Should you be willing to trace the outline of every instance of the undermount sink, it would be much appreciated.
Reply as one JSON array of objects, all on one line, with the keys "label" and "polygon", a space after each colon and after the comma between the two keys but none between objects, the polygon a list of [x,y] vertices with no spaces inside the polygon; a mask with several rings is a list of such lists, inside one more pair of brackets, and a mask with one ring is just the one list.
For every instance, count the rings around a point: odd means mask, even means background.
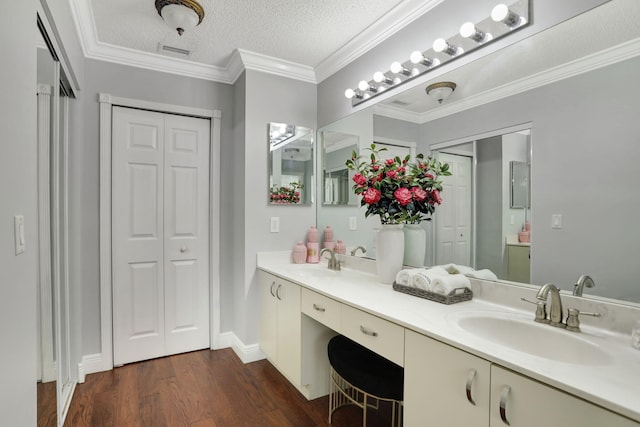
[{"label": "undermount sink", "polygon": [[547,324],[540,324],[516,314],[497,312],[482,312],[470,313],[458,313],[452,320],[464,331],[478,337],[507,348],[539,357],[558,362],[587,365],[605,365],[611,363],[611,356],[604,351],[600,345],[591,341],[580,334],[553,327]]}]

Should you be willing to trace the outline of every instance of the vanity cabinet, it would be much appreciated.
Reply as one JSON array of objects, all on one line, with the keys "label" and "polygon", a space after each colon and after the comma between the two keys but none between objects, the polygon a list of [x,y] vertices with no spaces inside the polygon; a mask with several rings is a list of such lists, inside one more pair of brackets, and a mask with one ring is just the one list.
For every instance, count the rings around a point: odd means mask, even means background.
[{"label": "vanity cabinet", "polygon": [[507,244],[507,280],[515,282],[528,283],[530,282],[530,245],[514,244]]},{"label": "vanity cabinet", "polygon": [[507,425],[514,427],[537,427],[541,426],[556,427],[576,426],[629,427],[638,427],[638,423],[571,395],[496,365],[491,366],[491,394],[490,427],[503,427]]},{"label": "vanity cabinet", "polygon": [[490,398],[490,362],[415,332],[407,330],[405,338],[404,427],[415,427],[427,425],[445,426],[487,427]]},{"label": "vanity cabinet", "polygon": [[424,425],[479,427],[538,427],[542,426],[555,427],[577,426],[638,427],[638,423],[571,395],[511,371],[478,357],[423,335],[407,330],[405,336],[405,353],[404,420],[404,427],[416,427]]},{"label": "vanity cabinet", "polygon": [[297,388],[301,386],[301,290],[299,285],[280,278],[271,274],[261,271],[259,275],[260,297],[260,347],[269,361],[281,371]]}]

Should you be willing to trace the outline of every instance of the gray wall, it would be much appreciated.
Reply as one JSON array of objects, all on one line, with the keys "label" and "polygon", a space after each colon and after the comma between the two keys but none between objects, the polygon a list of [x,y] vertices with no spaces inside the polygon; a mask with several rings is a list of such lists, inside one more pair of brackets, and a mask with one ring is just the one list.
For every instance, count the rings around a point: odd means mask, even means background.
[{"label": "gray wall", "polygon": [[[218,109],[222,111],[221,128],[222,147],[228,147],[233,139],[232,125],[233,97],[233,86],[94,60],[85,60],[86,75],[83,94],[80,101],[83,124],[82,137],[71,141],[70,182],[75,183],[70,195],[70,218],[72,247],[70,256],[72,263],[70,270],[72,277],[78,280],[81,288],[82,324],[82,355],[100,353],[99,245],[99,112],[98,93],[103,92],[115,96],[162,103],[209,109]],[[232,310],[232,300],[221,300],[222,318],[228,320],[225,326],[229,327],[227,310]],[[229,292],[223,289],[220,296],[229,298]],[[233,286],[228,281],[221,286]]]},{"label": "gray wall", "polygon": [[[588,293],[639,302],[637,287],[628,279],[640,276],[635,247],[640,238],[640,228],[635,226],[640,205],[640,191],[637,185],[637,161],[640,157],[640,122],[637,117],[640,106],[640,85],[632,84],[640,71],[640,57],[632,59],[427,123],[422,127],[423,137],[431,143],[447,141],[527,122],[533,122],[531,138],[532,152],[532,217],[531,282],[538,285],[550,280],[564,289],[570,289],[580,274],[591,274],[598,285]],[[551,229],[551,214],[563,214],[563,229]]]},{"label": "gray wall", "polygon": [[[374,138],[379,137],[386,138],[408,142],[413,142],[417,144],[420,133],[420,127],[418,124],[388,117],[376,115],[374,113],[373,122],[373,132]],[[416,153],[420,152],[416,147]]]},{"label": "gray wall", "polygon": [[477,202],[476,235],[477,239],[476,252],[476,265],[478,269],[488,268],[500,277],[504,277],[502,255],[503,251],[502,232],[502,225],[503,221],[502,214],[503,199],[502,184],[502,137],[499,136],[482,140],[477,144]]},{"label": "gray wall", "polygon": [[[0,138],[3,154],[0,158],[0,259],[0,341],[2,345],[2,362],[0,366],[0,376],[2,383],[0,390],[0,418],[4,425],[19,426],[36,426],[36,307],[37,261],[37,179],[36,122],[37,118],[35,93],[36,85],[36,3],[32,0],[3,4],[5,18],[0,29],[0,36],[5,42],[0,49],[0,54],[5,65],[2,72],[2,100],[0,104]],[[25,216],[26,249],[23,254],[16,256],[14,250],[14,217],[17,213]]]}]

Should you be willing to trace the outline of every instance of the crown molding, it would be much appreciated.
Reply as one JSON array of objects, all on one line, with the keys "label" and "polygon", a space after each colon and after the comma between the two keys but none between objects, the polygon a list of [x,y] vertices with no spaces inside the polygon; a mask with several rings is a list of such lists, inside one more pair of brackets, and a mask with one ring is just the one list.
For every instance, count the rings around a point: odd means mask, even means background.
[{"label": "crown molding", "polygon": [[236,49],[241,58],[244,65],[245,69],[258,71],[262,72],[286,77],[316,84],[316,73],[312,67],[307,66],[265,55],[242,49]]},{"label": "crown molding", "polygon": [[509,83],[451,103],[445,104],[424,113],[415,113],[388,105],[374,105],[374,114],[415,123],[421,124],[460,112],[559,81],[635,57],[640,55],[640,37],[618,45],[584,57],[514,81]]},{"label": "crown molding", "polygon": [[362,55],[387,39],[415,20],[429,11],[445,0],[408,0],[403,2],[355,37],[350,41],[330,56],[315,67],[317,82],[321,82],[341,69]]}]

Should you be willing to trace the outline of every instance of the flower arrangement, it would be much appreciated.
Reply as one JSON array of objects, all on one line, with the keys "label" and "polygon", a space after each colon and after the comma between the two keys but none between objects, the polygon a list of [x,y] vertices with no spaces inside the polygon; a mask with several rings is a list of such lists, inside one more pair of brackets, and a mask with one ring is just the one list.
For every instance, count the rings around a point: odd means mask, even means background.
[{"label": "flower arrangement", "polygon": [[287,186],[281,186],[273,185],[270,189],[270,199],[271,203],[282,204],[295,204],[300,203],[300,199],[301,195],[300,191],[304,188],[304,184],[297,182],[292,182]]},{"label": "flower arrangement", "polygon": [[450,176],[449,165],[445,163],[441,163],[431,156],[425,158],[424,154],[417,154],[414,162],[410,162],[409,154],[403,159],[397,156],[393,158],[382,159],[380,155],[386,148],[377,149],[375,144],[371,144],[369,158],[365,160],[354,151],[351,159],[346,161],[346,167],[357,172],[352,179],[355,183],[353,187],[355,194],[362,196],[361,206],[366,206],[365,216],[379,215],[382,224],[419,223],[423,220],[431,220],[431,216],[435,211],[436,206],[442,203],[441,193],[443,183],[437,179],[442,176]]}]

